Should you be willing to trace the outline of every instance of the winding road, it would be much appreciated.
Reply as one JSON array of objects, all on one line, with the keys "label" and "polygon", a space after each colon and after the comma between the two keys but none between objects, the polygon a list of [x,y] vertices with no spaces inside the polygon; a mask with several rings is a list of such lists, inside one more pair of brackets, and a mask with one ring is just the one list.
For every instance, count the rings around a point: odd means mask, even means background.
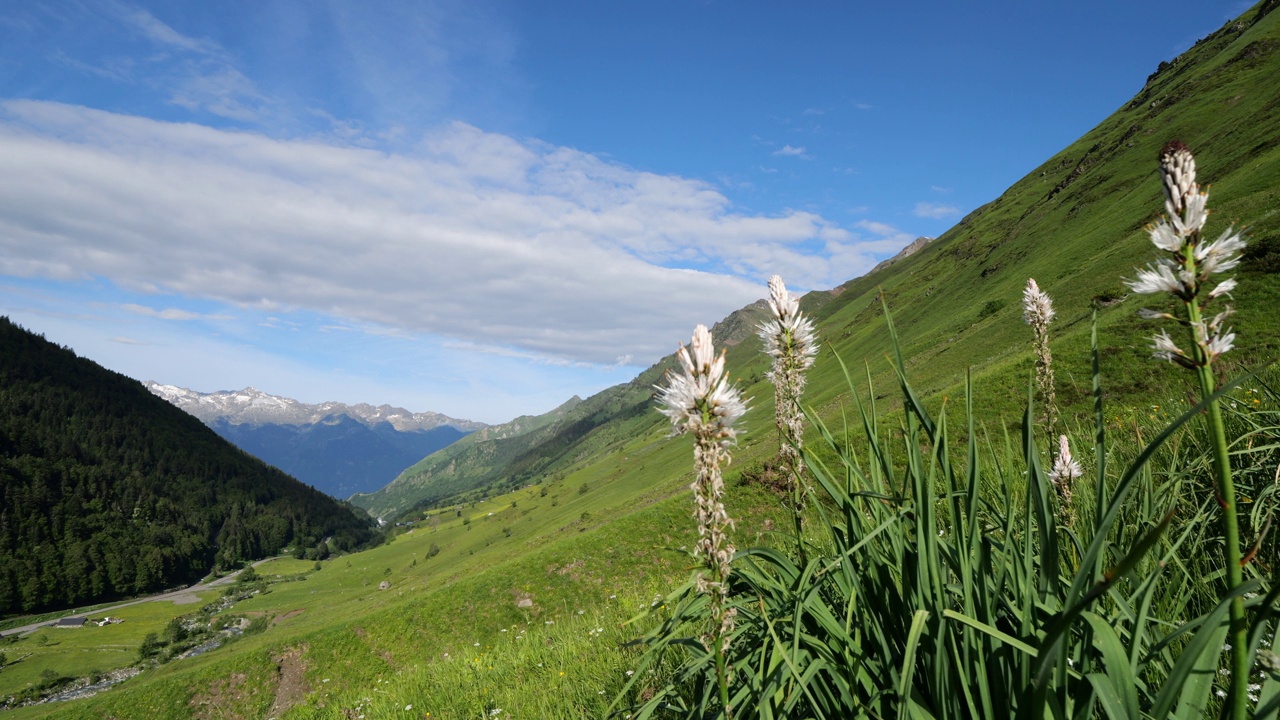
[{"label": "winding road", "polygon": [[[90,615],[101,616],[124,607],[148,602],[169,601],[179,605],[198,602],[197,593],[201,592],[231,583],[244,570],[240,570],[207,583],[197,583],[189,587],[132,600],[82,613],[73,611],[61,617],[74,617],[80,615]],[[55,625],[60,618],[55,618],[1,631],[0,636],[17,635],[28,635],[43,627]],[[257,561],[251,564],[255,567],[283,556],[278,556]]]}]

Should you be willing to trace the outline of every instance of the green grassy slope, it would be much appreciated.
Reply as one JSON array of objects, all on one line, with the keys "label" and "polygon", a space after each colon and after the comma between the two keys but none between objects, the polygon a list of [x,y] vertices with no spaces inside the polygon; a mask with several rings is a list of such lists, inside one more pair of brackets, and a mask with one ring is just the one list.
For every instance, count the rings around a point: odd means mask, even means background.
[{"label": "green grassy slope", "polygon": [[[232,609],[277,614],[272,629],[198,659],[165,665],[90,701],[13,711],[12,717],[385,717],[480,717],[499,707],[520,717],[599,717],[599,698],[620,689],[631,656],[616,647],[618,623],[686,573],[687,558],[668,549],[688,545],[693,537],[685,488],[692,476],[689,439],[671,439],[650,398],[668,358],[633,381],[584,401],[538,437],[487,466],[477,486],[540,483],[484,500],[429,511],[433,518],[387,546],[326,563],[323,570]],[[1250,256],[1238,274],[1239,363],[1275,354],[1280,333],[1280,114],[1280,14],[1252,9],[1154,76],[1132,102],[917,254],[834,290],[806,295],[803,305],[817,320],[824,351],[811,375],[807,402],[836,419],[845,386],[833,349],[856,371],[867,361],[882,393],[890,394],[887,339],[876,294],[882,288],[893,307],[913,382],[937,401],[955,393],[967,369],[974,369],[984,419],[1017,418],[1028,380],[1030,331],[1021,321],[1019,294],[1029,275],[1053,295],[1059,315],[1052,329],[1060,392],[1069,414],[1086,397],[1088,318],[1098,308],[1108,393],[1128,407],[1183,394],[1179,374],[1158,372],[1144,339],[1154,329],[1133,316],[1140,299],[1126,297],[1122,279],[1155,254],[1141,229],[1161,208],[1155,156],[1166,141],[1179,137],[1196,151],[1202,180],[1213,183],[1211,233],[1238,219],[1252,225]],[[773,453],[772,390],[763,380],[768,363],[749,334],[759,308],[728,317],[715,336],[737,340],[728,348],[731,372],[752,399],[728,479],[738,545],[755,544],[776,525],[777,498],[741,482]],[[301,666],[302,689],[277,713],[271,711],[282,696],[291,652]],[[409,507],[415,500],[408,494],[387,507]],[[5,691],[12,666],[0,673],[0,695]],[[426,560],[432,543],[441,553]]]},{"label": "green grassy slope", "polygon": [[490,482],[515,458],[524,453],[537,439],[554,430],[557,424],[582,401],[576,397],[544,415],[518,417],[507,423],[482,429],[437,452],[430,455],[403,471],[392,483],[374,493],[356,493],[350,501],[377,516],[386,517],[403,511],[415,504],[426,504]]},{"label": "green grassy slope", "polygon": [[[967,368],[973,368],[993,409],[1015,412],[1026,392],[1030,330],[1021,323],[1020,292],[1030,276],[1053,297],[1059,315],[1052,329],[1067,403],[1083,401],[1088,319],[1098,309],[1112,393],[1131,400],[1154,390],[1146,338],[1155,328],[1135,317],[1136,308],[1162,300],[1128,296],[1122,280],[1156,255],[1142,228],[1163,208],[1155,170],[1157,154],[1166,142],[1179,138],[1196,152],[1200,181],[1212,184],[1210,233],[1216,234],[1235,221],[1248,224],[1251,247],[1240,270],[1235,325],[1249,354],[1236,355],[1238,363],[1275,355],[1280,341],[1280,185],[1280,53],[1280,16],[1269,3],[1254,9],[1198,43],[1192,50],[1154,74],[1133,101],[918,253],[884,271],[849,282],[826,297],[806,298],[828,343],[853,364],[881,359],[888,348],[876,293],[882,288],[892,307],[917,388],[936,394],[958,386]],[[842,386],[829,372],[816,376],[810,400],[826,407]]]}]

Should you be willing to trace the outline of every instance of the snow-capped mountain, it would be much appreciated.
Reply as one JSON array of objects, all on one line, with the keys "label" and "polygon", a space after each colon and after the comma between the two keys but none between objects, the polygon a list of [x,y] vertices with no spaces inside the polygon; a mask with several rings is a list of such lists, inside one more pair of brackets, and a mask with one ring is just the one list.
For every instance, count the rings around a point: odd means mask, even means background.
[{"label": "snow-capped mountain", "polygon": [[326,493],[344,498],[359,492],[369,493],[386,485],[403,470],[475,430],[488,428],[484,423],[455,419],[435,412],[417,413],[387,405],[347,404],[336,402],[310,404],[252,389],[203,393],[175,386],[146,381],[147,389],[199,419],[232,444]]},{"label": "snow-capped mountain", "polygon": [[233,424],[254,424],[311,425],[335,415],[345,415],[367,424],[388,423],[400,432],[427,430],[446,425],[467,433],[487,427],[484,423],[452,418],[436,412],[414,413],[402,408],[385,405],[375,406],[365,403],[353,405],[337,402],[308,404],[289,398],[271,395],[251,387],[238,391],[223,391],[203,393],[175,386],[148,381],[143,384],[152,392],[208,424],[221,419]]}]

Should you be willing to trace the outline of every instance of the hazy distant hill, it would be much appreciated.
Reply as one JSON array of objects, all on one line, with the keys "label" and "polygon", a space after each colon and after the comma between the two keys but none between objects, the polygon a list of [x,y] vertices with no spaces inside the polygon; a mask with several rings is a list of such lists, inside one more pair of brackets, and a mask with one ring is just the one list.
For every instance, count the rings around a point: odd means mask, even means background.
[{"label": "hazy distant hill", "polygon": [[484,423],[452,418],[435,412],[417,413],[387,405],[327,403],[310,404],[252,389],[204,393],[148,381],[146,387],[201,420],[241,449],[333,496],[344,498],[360,492],[371,492],[385,486],[404,469],[472,432],[487,427]]},{"label": "hazy distant hill", "polygon": [[373,538],[367,517],[234,448],[191,416],[156,397],[139,384],[0,318],[0,613],[65,606],[165,588],[199,579],[217,562],[225,565],[274,554],[290,544],[312,545],[331,537],[330,547],[353,548]]}]

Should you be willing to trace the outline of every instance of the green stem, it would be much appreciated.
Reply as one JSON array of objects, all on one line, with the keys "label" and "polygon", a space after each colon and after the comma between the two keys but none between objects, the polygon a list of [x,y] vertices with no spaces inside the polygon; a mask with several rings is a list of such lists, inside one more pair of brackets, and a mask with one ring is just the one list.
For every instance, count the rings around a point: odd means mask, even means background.
[{"label": "green stem", "polygon": [[801,499],[802,488],[799,473],[793,471],[791,482],[793,490],[792,505],[793,516],[795,528],[799,565],[803,569],[807,564],[807,555],[803,539],[803,517]]},{"label": "green stem", "polygon": [[713,640],[716,644],[715,649],[716,670],[720,696],[724,713],[725,720],[731,720],[731,716],[728,698],[728,679],[725,670],[723,643],[719,630],[713,634]]},{"label": "green stem", "polygon": [[[1207,408],[1210,433],[1213,449],[1218,499],[1223,511],[1227,591],[1233,591],[1243,583],[1243,573],[1237,507],[1225,429],[1219,402],[1215,400]],[[1230,646],[1230,685],[1222,716],[1237,720],[1244,720],[1248,714],[1247,690],[1249,675],[1247,627],[1243,598],[1236,596],[1231,602],[1229,610],[1230,622],[1227,640]],[[1209,397],[1216,391],[1216,383],[1207,354],[1196,340],[1194,327],[1202,321],[1199,304],[1193,299],[1186,303],[1192,327],[1192,338],[1198,376],[1202,397]]]}]

